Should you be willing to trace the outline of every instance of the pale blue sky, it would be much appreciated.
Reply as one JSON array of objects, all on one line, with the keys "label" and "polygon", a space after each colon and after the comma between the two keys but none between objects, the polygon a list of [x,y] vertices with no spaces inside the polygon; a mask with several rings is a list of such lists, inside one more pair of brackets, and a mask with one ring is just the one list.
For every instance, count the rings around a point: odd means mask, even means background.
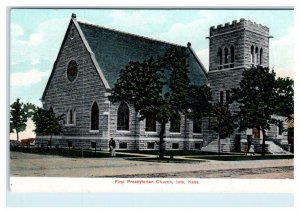
[{"label": "pale blue sky", "polygon": [[237,19],[243,18],[248,19],[269,27],[270,34],[275,37],[271,40],[270,49],[270,67],[273,67],[279,76],[288,76],[293,77],[293,45],[294,19],[293,10],[121,10],[99,9],[13,9],[11,12],[11,26],[10,71],[11,75],[10,90],[10,102],[13,102],[16,98],[20,98],[24,102],[30,102],[41,105],[39,100],[41,97],[56,57],[72,13],[77,13],[77,20],[82,21],[158,39],[183,45],[191,42],[193,48],[204,65],[207,66],[208,62],[208,40],[204,38],[208,35],[210,26],[221,24]]}]

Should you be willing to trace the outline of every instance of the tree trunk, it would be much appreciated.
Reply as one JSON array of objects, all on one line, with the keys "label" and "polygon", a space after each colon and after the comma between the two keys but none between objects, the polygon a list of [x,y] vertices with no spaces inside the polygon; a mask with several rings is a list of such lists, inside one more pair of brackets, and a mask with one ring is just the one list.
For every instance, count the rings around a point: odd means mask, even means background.
[{"label": "tree trunk", "polygon": [[221,149],[220,138],[220,134],[218,134],[218,154],[220,157]]},{"label": "tree trunk", "polygon": [[16,131],[17,137],[17,141],[19,141],[19,133],[20,132]]},{"label": "tree trunk", "polygon": [[262,126],[261,130],[262,129],[263,136],[262,147],[262,156],[265,156],[265,149],[266,145],[265,147],[266,134],[265,130]]},{"label": "tree trunk", "polygon": [[50,136],[49,146],[50,144],[50,149],[52,149],[52,133]]},{"label": "tree trunk", "polygon": [[163,148],[164,136],[166,126],[166,122],[162,122],[161,125],[160,133],[159,135],[160,139],[159,144],[159,157],[160,159],[164,158],[163,152]]}]

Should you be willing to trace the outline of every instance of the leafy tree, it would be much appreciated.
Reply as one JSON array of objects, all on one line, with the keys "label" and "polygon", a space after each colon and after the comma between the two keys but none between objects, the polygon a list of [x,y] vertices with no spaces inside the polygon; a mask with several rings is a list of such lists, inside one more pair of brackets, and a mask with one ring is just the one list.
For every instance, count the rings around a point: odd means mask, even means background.
[{"label": "leafy tree", "polygon": [[284,78],[282,78],[278,77],[275,83],[276,99],[276,114],[282,116],[287,117],[289,121],[293,120],[294,108],[294,80],[289,78],[290,77]]},{"label": "leafy tree", "polygon": [[11,104],[10,109],[10,133],[14,132],[15,131],[17,135],[17,141],[19,141],[19,133],[25,131],[26,127],[26,123],[31,116],[35,108],[35,107],[33,104],[29,103],[23,104],[25,103],[20,102],[20,99],[18,99],[13,103]]},{"label": "leafy tree", "polygon": [[259,131],[261,130],[263,135],[262,150],[262,155],[265,155],[265,151],[266,131],[270,129],[270,125],[274,122],[274,118],[270,117],[276,113],[276,105],[277,101],[276,96],[276,86],[275,73],[273,70],[271,71],[267,68],[259,66],[253,67],[244,71],[242,79],[240,83],[240,88],[233,90],[235,99],[239,103],[240,103],[239,107],[240,109],[238,113],[239,125],[239,130],[242,131],[249,129],[255,128]]},{"label": "leafy tree", "polygon": [[33,122],[35,123],[36,129],[33,131],[37,134],[42,135],[50,135],[50,139],[49,141],[50,149],[52,146],[52,136],[60,134],[62,131],[62,125],[61,125],[64,115],[56,116],[52,109],[46,110],[41,108],[37,108],[33,114]]},{"label": "leafy tree", "polygon": [[218,152],[220,155],[220,139],[233,133],[235,126],[234,120],[232,116],[228,105],[224,105],[220,103],[217,103],[211,106],[210,115],[212,119],[212,122],[211,129],[218,133]]},{"label": "leafy tree", "polygon": [[288,130],[288,139],[289,143],[291,146],[291,152],[294,152],[294,140],[293,142],[294,134],[294,129],[293,131],[294,125],[294,80],[287,77],[288,78],[281,78],[279,77],[276,81],[276,102],[277,100],[276,107],[276,114],[282,116],[287,117],[288,127],[287,132]]},{"label": "leafy tree", "polygon": [[124,100],[134,104],[134,108],[140,115],[140,121],[150,116],[154,116],[161,126],[159,136],[160,139],[159,144],[160,149],[159,157],[163,159],[163,151],[164,135],[166,127],[166,123],[172,118],[178,118],[181,113],[187,113],[189,104],[187,98],[189,94],[189,88],[190,82],[188,78],[188,67],[186,60],[187,55],[179,49],[171,48],[166,50],[165,54],[161,57],[151,58],[142,62],[130,62],[121,73],[113,91],[111,98],[113,102]]},{"label": "leafy tree", "polygon": [[212,96],[211,92],[210,87],[206,85],[198,86],[194,85],[190,85],[189,88],[189,94],[187,98],[188,107],[192,110],[191,111],[190,116],[193,118],[200,118],[200,119],[205,116],[209,115],[211,108],[211,104]]}]

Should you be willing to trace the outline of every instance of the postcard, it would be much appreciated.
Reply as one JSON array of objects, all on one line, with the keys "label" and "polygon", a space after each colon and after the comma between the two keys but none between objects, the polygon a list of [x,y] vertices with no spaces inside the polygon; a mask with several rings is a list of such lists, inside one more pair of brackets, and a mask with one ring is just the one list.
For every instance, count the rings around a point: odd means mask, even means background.
[{"label": "postcard", "polygon": [[[294,46],[295,31],[293,8],[228,8],[224,9],[204,8],[11,8],[7,10],[9,21],[9,94],[10,124],[9,147],[9,206],[17,206],[25,191],[39,200],[33,193],[70,193],[75,196],[93,193],[103,200],[82,200],[72,204],[66,201],[67,206],[148,206],[147,199],[163,197],[170,194],[175,198],[171,201],[157,202],[157,206],[210,206],[206,196],[215,196],[215,206],[293,206],[294,180]],[[116,204],[107,202],[115,193],[127,200],[140,194],[139,204],[125,201]],[[253,204],[233,202],[242,195],[254,200]],[[184,194],[193,197],[198,201],[173,202],[181,199]],[[227,205],[217,198],[221,195],[227,196]],[[266,202],[261,204],[263,198]]]}]

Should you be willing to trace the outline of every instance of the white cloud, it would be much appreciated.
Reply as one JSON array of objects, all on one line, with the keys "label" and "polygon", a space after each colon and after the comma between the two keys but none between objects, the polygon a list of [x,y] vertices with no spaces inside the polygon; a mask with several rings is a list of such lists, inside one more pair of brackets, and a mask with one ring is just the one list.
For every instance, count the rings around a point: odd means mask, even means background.
[{"label": "white cloud", "polygon": [[201,11],[198,13],[199,17],[190,22],[186,23],[185,22],[177,23],[173,24],[168,30],[168,31],[155,35],[152,36],[156,38],[174,43],[183,45],[187,45],[187,42],[191,42],[194,48],[195,49],[196,49],[200,48],[200,44],[204,41],[206,36],[208,36],[208,33],[207,24],[212,18],[212,14],[208,11]]},{"label": "white cloud", "polygon": [[112,19],[112,25],[117,26],[126,26],[126,28],[131,27],[136,27],[141,28],[145,27],[149,28],[149,25],[154,24],[162,24],[167,20],[165,15],[158,11],[150,11],[139,10],[128,13],[127,11],[115,10],[113,11],[112,11],[110,15]]},{"label": "white cloud", "polygon": [[16,37],[24,35],[24,31],[22,27],[16,24],[13,24],[12,22],[11,27],[11,35],[12,37]]},{"label": "white cloud", "polygon": [[275,38],[270,40],[270,45],[274,46],[272,47],[283,46],[290,45],[294,42],[295,28],[296,27],[292,26],[288,28],[288,32],[285,36],[278,39]]},{"label": "white cloud", "polygon": [[286,35],[282,37],[277,39],[275,38],[270,40],[270,65],[271,69],[273,67],[277,75],[277,76],[284,77],[292,77],[293,79],[294,73],[293,75],[294,57],[294,41],[295,29],[294,27],[290,27]]},{"label": "white cloud", "polygon": [[20,73],[15,73],[11,74],[11,80],[10,78],[11,84],[11,86],[28,86],[37,83],[41,82],[43,79],[44,78],[48,78],[50,72],[42,72],[35,69],[29,71]]},{"label": "white cloud", "polygon": [[276,77],[288,77],[293,78],[294,76],[293,69],[292,67],[288,67],[284,68],[280,67],[278,68],[274,68],[274,70],[276,73]]},{"label": "white cloud", "polygon": [[37,59],[33,59],[30,63],[31,65],[35,65],[40,63],[41,62]]},{"label": "white cloud", "polygon": [[64,34],[66,30],[69,19],[50,19],[39,24],[35,31],[29,33],[23,30],[20,26],[13,23],[11,25],[11,62],[14,64],[29,61],[29,63],[33,61],[38,61],[47,60],[53,62],[57,56],[59,48],[63,39]]},{"label": "white cloud", "polygon": [[197,55],[200,60],[206,69],[209,70],[209,49],[207,48],[196,52]]},{"label": "white cloud", "polygon": [[38,45],[44,41],[44,34],[40,32],[39,33],[35,33],[30,35],[28,40],[19,40],[18,42],[21,44],[32,46]]}]

